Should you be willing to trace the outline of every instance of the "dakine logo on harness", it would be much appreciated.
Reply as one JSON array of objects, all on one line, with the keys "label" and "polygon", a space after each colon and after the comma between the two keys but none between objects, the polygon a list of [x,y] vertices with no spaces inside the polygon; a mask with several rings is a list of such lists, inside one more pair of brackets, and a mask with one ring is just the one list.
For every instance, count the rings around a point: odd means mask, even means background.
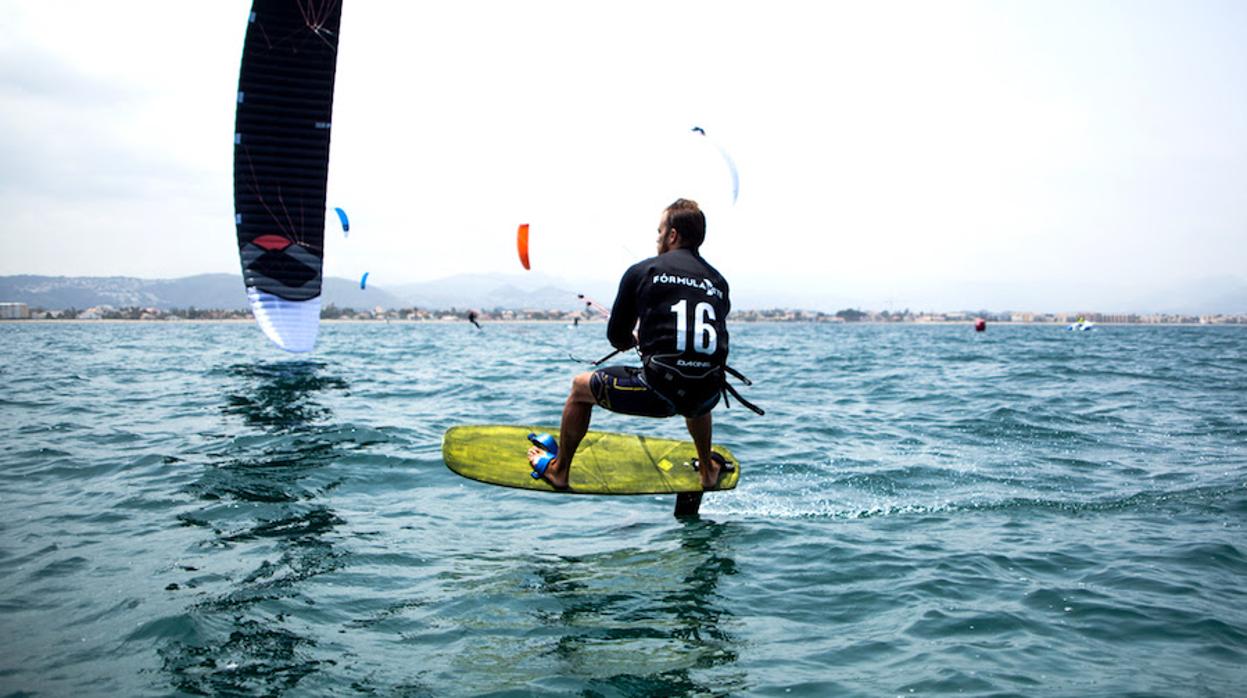
[{"label": "dakine logo on harness", "polygon": [[683,367],[702,368],[708,368],[712,366],[712,363],[701,361],[691,361],[680,359],[676,361],[677,366]]},{"label": "dakine logo on harness", "polygon": [[652,279],[652,283],[659,284],[670,284],[681,285],[704,290],[707,295],[722,297],[722,291],[716,288],[711,281],[707,279],[703,279],[699,281],[686,277],[670,275],[663,273],[654,275]]}]

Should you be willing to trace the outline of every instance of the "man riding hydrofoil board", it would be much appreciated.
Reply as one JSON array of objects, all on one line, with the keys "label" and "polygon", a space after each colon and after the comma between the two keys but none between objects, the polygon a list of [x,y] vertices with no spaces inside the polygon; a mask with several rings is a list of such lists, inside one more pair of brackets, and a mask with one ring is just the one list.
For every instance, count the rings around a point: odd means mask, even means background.
[{"label": "man riding hydrofoil board", "polygon": [[724,472],[725,461],[711,451],[713,410],[726,390],[759,414],[726,383],[725,371],[744,379],[726,365],[728,338],[726,319],[731,308],[728,283],[699,253],[706,231],[705,217],[695,201],[680,198],[664,210],[658,225],[657,255],[633,265],[624,273],[609,317],[607,339],[619,352],[638,347],[643,366],[612,366],[576,375],[563,409],[558,443],[547,434],[529,435],[533,445],[527,453],[535,477],[541,477],[557,489],[567,489],[575,452],[588,429],[594,404],[614,412],[659,418],[682,415],[698,453],[698,473],[703,490],[716,489]]}]

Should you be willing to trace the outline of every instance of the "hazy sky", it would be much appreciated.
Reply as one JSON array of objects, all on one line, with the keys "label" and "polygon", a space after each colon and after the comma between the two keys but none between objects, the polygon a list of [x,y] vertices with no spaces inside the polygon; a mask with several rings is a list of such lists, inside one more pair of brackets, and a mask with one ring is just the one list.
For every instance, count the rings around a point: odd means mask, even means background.
[{"label": "hazy sky", "polygon": [[[353,234],[345,241],[330,219],[325,272],[383,286],[467,272],[521,272],[514,243],[516,224],[531,224],[533,268],[557,277],[614,281],[629,263],[652,253],[658,214],[678,194],[701,200],[711,224],[703,253],[733,284],[739,305],[750,292],[813,302],[1053,309],[1118,303],[1208,277],[1247,278],[1247,3],[1241,2],[729,2],[391,2],[344,0],[328,201],[350,212]],[[233,124],[238,67],[249,1],[100,3],[0,0],[6,28],[0,37],[0,274],[177,276],[238,270],[232,203]],[[736,160],[740,200],[732,206],[727,168],[712,147],[688,133],[701,125]]]}]

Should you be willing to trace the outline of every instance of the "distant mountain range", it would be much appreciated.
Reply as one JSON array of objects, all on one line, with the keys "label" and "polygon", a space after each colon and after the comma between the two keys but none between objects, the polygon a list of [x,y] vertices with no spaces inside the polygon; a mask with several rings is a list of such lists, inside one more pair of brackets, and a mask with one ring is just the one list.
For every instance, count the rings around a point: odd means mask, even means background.
[{"label": "distant mountain range", "polygon": [[[861,296],[789,288],[776,284],[742,282],[733,286],[733,306],[739,309],[789,308],[832,312],[846,308],[949,311],[1006,310],[1206,314],[1247,314],[1247,278],[1218,277],[1184,283],[1163,291],[1105,287],[1049,288],[1037,299],[1035,290],[1007,284],[915,288],[888,295],[860,288]],[[363,291],[354,279],[325,278],[322,302],[342,308],[371,309],[379,306],[386,309],[417,307],[432,310],[460,309],[573,310],[585,307],[580,292],[608,306],[614,300],[614,279],[597,282],[575,282],[531,272],[522,274],[462,274],[425,282],[394,285],[372,284]],[[246,309],[248,304],[240,275],[223,273],[157,280],[121,277],[0,276],[0,302],[13,301],[48,310],[85,309],[93,306],[220,309]]]},{"label": "distant mountain range", "polygon": [[[233,274],[205,274],[178,279],[142,279],[131,277],[60,277],[25,275],[0,277],[0,302],[22,302],[31,307],[49,310],[78,309],[107,305],[115,308],[130,307],[225,309],[246,309],[249,305],[240,276]],[[453,308],[575,310],[584,306],[577,293],[549,277],[534,275],[524,277],[475,275],[459,275],[429,282],[415,283],[386,288],[372,285],[361,290],[357,281],[339,278],[325,278],[323,288],[323,304],[342,308],[369,309],[379,306],[387,309],[415,307],[440,310]]]}]

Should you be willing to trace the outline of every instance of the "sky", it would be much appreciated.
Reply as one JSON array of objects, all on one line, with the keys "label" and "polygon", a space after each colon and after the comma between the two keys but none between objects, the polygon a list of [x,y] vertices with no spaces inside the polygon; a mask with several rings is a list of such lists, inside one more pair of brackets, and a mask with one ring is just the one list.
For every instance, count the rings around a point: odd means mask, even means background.
[{"label": "sky", "polygon": [[[530,224],[533,271],[610,288],[629,264],[653,253],[659,213],[678,195],[699,200],[709,220],[703,254],[732,283],[734,304],[838,308],[1124,309],[1212,283],[1247,289],[1247,2],[1123,0],[952,2],[463,2],[400,3],[344,0],[327,204],[350,212],[352,235],[344,240],[330,211],[326,239],[325,274],[354,278],[368,270],[370,285],[384,287],[466,273],[522,274],[514,244],[517,224]],[[239,270],[232,202],[234,105],[249,2],[0,0],[0,208],[0,274],[113,275],[164,278]],[[732,203],[729,169],[713,144],[730,154],[739,175],[739,198]]]}]

